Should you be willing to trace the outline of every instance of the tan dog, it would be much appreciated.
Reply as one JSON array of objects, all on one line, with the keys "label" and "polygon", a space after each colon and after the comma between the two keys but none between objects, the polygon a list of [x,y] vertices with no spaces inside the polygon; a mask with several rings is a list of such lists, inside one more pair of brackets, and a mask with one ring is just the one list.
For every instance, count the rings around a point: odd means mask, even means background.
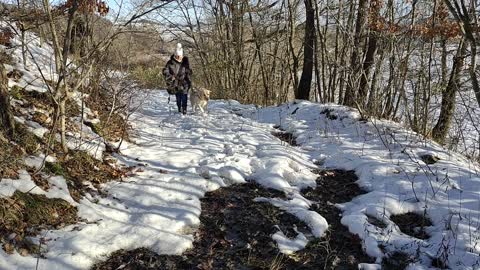
[{"label": "tan dog", "polygon": [[193,89],[190,95],[190,100],[192,108],[192,110],[194,113],[197,109],[204,113],[206,112],[208,104],[208,100],[210,99],[210,95],[211,91],[206,89],[202,87],[198,88],[193,88]]}]

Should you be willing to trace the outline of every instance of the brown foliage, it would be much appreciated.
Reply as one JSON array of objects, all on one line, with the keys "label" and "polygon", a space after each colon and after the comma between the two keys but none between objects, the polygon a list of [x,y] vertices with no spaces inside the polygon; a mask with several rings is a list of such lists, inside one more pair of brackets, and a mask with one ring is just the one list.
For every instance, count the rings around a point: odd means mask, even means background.
[{"label": "brown foliage", "polygon": [[106,2],[105,1],[89,0],[67,0],[67,2],[57,8],[57,10],[64,11],[65,11],[71,8],[76,4],[78,5],[78,11],[82,13],[87,13],[92,14],[96,13],[100,15],[101,16],[105,16],[109,13],[109,8]]},{"label": "brown foliage", "polygon": [[420,23],[415,24],[411,27],[409,26],[391,22],[386,20],[380,13],[381,10],[384,5],[383,0],[372,0],[370,4],[368,24],[370,30],[387,35],[396,35],[411,32],[414,36],[418,36],[427,39],[438,37],[449,39],[458,37],[462,34],[460,26],[456,21],[452,20],[448,17],[448,10],[445,5],[440,4],[436,11],[435,22],[434,21],[434,16],[432,15]]},{"label": "brown foliage", "polygon": [[25,256],[31,253],[39,253],[39,249],[24,237],[37,235],[41,230],[48,229],[57,229],[76,222],[77,220],[77,209],[64,200],[47,198],[45,195],[40,195],[18,192],[17,190],[12,197],[0,199],[0,242],[4,250],[8,253],[12,253],[16,248],[20,254]]},{"label": "brown foliage", "polygon": [[11,39],[12,39],[14,35],[13,31],[8,28],[4,27],[5,28],[0,28],[0,45],[7,46],[7,47],[11,46]]}]

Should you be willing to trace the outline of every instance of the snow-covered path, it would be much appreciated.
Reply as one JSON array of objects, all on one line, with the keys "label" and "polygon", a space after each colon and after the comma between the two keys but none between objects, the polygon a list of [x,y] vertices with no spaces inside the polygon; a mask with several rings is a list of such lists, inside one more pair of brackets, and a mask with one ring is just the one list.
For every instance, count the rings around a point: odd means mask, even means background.
[{"label": "snow-covered path", "polygon": [[[311,163],[308,156],[299,149],[287,145],[271,135],[272,125],[262,124],[236,115],[224,109],[228,104],[221,102],[212,102],[209,115],[189,115],[185,117],[172,113],[166,103],[167,97],[164,91],[153,91],[149,95],[145,104],[132,118],[134,144],[125,143],[121,150],[123,155],[118,157],[121,162],[131,166],[139,166],[135,175],[120,182],[107,183],[104,189],[108,194],[107,198],[86,196],[78,205],[79,216],[87,222],[70,226],[58,231],[45,232],[46,246],[46,259],[39,260],[39,270],[68,269],[88,269],[95,262],[106,258],[110,253],[120,249],[130,249],[145,247],[162,254],[179,254],[192,246],[193,232],[199,224],[200,200],[206,192],[235,183],[241,183],[248,179],[254,180],[265,186],[284,191],[290,195],[291,200],[283,202],[282,208],[294,213],[308,224],[316,238],[322,236],[327,228],[326,220],[315,212],[308,210],[310,203],[297,192],[302,188],[315,185],[316,176],[310,170],[316,166]],[[17,254],[7,256],[0,248],[0,269],[34,269],[37,261],[34,257],[23,257]]]},{"label": "snow-covered path", "polygon": [[[276,198],[272,199],[258,198],[257,201],[267,201],[299,218],[308,225],[311,233],[299,233],[293,240],[282,236],[282,231],[273,235],[283,252],[288,253],[290,248],[305,245],[306,241],[323,235],[328,227],[327,221],[316,212],[309,210],[312,203],[299,193],[302,188],[315,186],[317,176],[310,171],[318,166],[354,170],[359,178],[358,184],[368,192],[347,203],[335,205],[343,211],[341,221],[351,232],[358,235],[367,254],[375,258],[377,263],[401,250],[412,261],[407,269],[435,269],[435,264],[442,263],[453,269],[479,269],[480,237],[480,179],[478,166],[460,155],[452,153],[393,122],[383,121],[364,122],[355,110],[337,105],[296,102],[262,109],[232,101],[212,101],[209,106],[210,114],[181,116],[174,113],[174,104],[167,105],[167,94],[163,91],[150,91],[144,105],[132,118],[134,143],[123,145],[119,160],[125,164],[137,167],[135,174],[121,182],[110,182],[103,187],[108,196],[92,197],[88,195],[78,204],[79,215],[85,222],[42,234],[46,259],[40,259],[38,269],[89,269],[95,262],[105,260],[113,251],[145,247],[162,254],[179,254],[192,246],[193,234],[200,222],[200,200],[206,192],[228,185],[253,180],[266,187],[283,191],[288,199]],[[433,224],[425,228],[427,239],[419,239],[402,231],[393,216],[410,213],[425,215]],[[8,255],[0,248],[0,269],[35,269],[37,258],[23,257],[18,254]],[[292,147],[272,135],[274,124],[294,134],[300,147]],[[434,164],[424,162],[421,157],[426,154],[441,158]],[[380,265],[369,265],[370,269],[379,269]]]}]

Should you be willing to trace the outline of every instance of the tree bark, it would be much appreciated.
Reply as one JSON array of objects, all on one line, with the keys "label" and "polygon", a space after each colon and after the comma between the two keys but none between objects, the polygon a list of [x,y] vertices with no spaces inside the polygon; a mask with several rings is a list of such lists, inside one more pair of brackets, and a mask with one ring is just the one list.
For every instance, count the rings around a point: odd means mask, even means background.
[{"label": "tree bark", "polygon": [[475,1],[471,1],[471,6],[468,8],[466,5],[464,0],[458,2],[456,1],[444,0],[444,2],[452,14],[461,26],[464,37],[469,41],[471,48],[471,62],[469,72],[470,77],[472,81],[472,87],[477,100],[478,105],[480,106],[480,84],[476,75],[475,68],[476,70],[476,60],[478,36],[478,32],[474,29],[478,29],[478,26]]},{"label": "tree bark", "polygon": [[314,51],[315,31],[315,12],[313,6],[312,0],[305,0],[306,16],[305,28],[304,51],[304,61],[302,75],[299,84],[298,88],[295,94],[295,98],[298,99],[308,100],[310,96],[311,81],[312,81]]},{"label": "tree bark", "polygon": [[288,38],[288,44],[287,49],[290,53],[292,58],[292,66],[291,71],[292,69],[291,75],[292,73],[293,87],[296,92],[299,83],[298,80],[297,69],[298,71],[299,61],[298,56],[295,52],[294,39],[296,34],[295,17],[295,7],[293,3],[289,0],[287,0],[288,10],[288,27],[289,31]]},{"label": "tree bark", "polygon": [[438,121],[432,131],[432,136],[434,140],[442,144],[444,143],[449,129],[454,112],[455,108],[455,103],[456,93],[458,92],[460,81],[460,73],[463,68],[464,64],[464,59],[466,51],[465,40],[462,40],[457,51],[454,61],[449,80],[447,85],[445,89],[442,94],[442,99],[441,110],[440,115]]},{"label": "tree bark", "polygon": [[365,102],[367,98],[368,92],[368,81],[370,76],[370,72],[375,60],[375,56],[377,49],[377,38],[375,33],[370,33],[367,49],[364,62],[362,68],[362,72],[358,92],[358,103],[362,109],[365,107]]},{"label": "tree bark", "polygon": [[357,94],[356,87],[355,87],[359,70],[360,70],[359,64],[360,62],[359,57],[361,48],[360,43],[362,35],[362,31],[366,22],[366,16],[368,0],[359,0],[358,9],[355,28],[354,40],[354,44],[352,44],[356,47],[352,50],[351,61],[351,73],[348,82],[345,94],[344,101],[344,105],[349,106],[354,106]]},{"label": "tree bark", "polygon": [[15,130],[15,125],[12,112],[11,110],[9,93],[8,88],[8,79],[5,68],[3,63],[0,63],[0,129],[9,137],[13,137]]}]

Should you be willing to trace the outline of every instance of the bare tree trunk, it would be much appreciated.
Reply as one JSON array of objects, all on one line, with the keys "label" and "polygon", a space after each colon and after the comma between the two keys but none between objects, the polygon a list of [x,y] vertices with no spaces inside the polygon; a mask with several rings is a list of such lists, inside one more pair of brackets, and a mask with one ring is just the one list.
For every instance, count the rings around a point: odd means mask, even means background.
[{"label": "bare tree trunk", "polygon": [[471,50],[471,60],[469,74],[472,81],[472,87],[476,97],[478,105],[480,106],[480,84],[477,77],[475,72],[476,66],[476,59],[478,36],[478,22],[476,5],[476,1],[470,1],[470,7],[468,8],[464,0],[456,1],[448,0],[444,0],[444,2],[447,6],[449,10],[461,26],[464,37],[470,42]]},{"label": "bare tree trunk", "polygon": [[449,81],[442,95],[442,99],[441,110],[439,118],[432,132],[433,139],[440,143],[444,143],[446,137],[449,129],[454,112],[455,108],[455,103],[456,93],[458,92],[460,81],[460,74],[464,65],[464,59],[466,51],[465,41],[466,40],[462,39],[455,57],[453,65],[451,72]]},{"label": "bare tree trunk", "polygon": [[379,98],[379,94],[377,89],[377,85],[379,78],[382,74],[382,66],[384,58],[384,49],[380,49],[379,56],[380,54],[379,60],[376,64],[374,73],[373,73],[369,96],[367,104],[365,108],[367,109],[370,115],[375,116],[380,116],[379,105],[381,101]]},{"label": "bare tree trunk", "polygon": [[368,82],[370,75],[371,68],[374,63],[377,46],[377,38],[374,33],[370,33],[365,59],[363,64],[359,87],[358,92],[357,101],[362,109],[365,107],[365,103],[368,93]]},{"label": "bare tree trunk", "polygon": [[446,39],[442,39],[441,42],[442,53],[441,54],[441,76],[442,84],[441,86],[442,88],[446,86],[448,81],[448,63],[447,58],[448,54],[447,45],[447,41]]},{"label": "bare tree trunk", "polygon": [[298,56],[295,52],[294,40],[296,32],[295,19],[295,8],[293,4],[292,4],[290,0],[287,0],[288,4],[289,15],[288,18],[289,31],[288,40],[288,45],[287,50],[289,50],[292,58],[292,73],[291,71],[293,82],[293,87],[296,91],[298,88],[298,77],[297,72],[299,64],[299,61]]},{"label": "bare tree trunk", "polygon": [[263,85],[264,89],[264,105],[266,106],[268,105],[271,98],[270,95],[269,86],[267,81],[267,77],[265,69],[265,66],[261,49],[261,41],[257,34],[253,21],[252,15],[250,11],[249,13],[249,18],[252,29],[252,34],[255,41],[255,47],[258,53],[259,63],[259,67],[261,72]]},{"label": "bare tree trunk", "polygon": [[295,99],[301,99],[308,100],[310,95],[310,91],[312,78],[313,67],[315,32],[315,12],[313,6],[312,0],[305,0],[306,16],[305,28],[304,51],[304,61],[302,74],[298,88],[295,94]]},{"label": "bare tree trunk", "polygon": [[[350,46],[355,50],[354,44],[348,41],[348,45],[344,45],[340,54],[340,59],[341,75],[339,79],[339,90],[338,99],[340,104],[346,104],[348,98],[346,97],[346,93],[350,93],[348,89],[348,80],[350,76],[348,72],[351,72],[351,67],[349,70],[347,67],[347,59],[349,51],[348,47]],[[350,1],[348,16],[347,21],[347,28],[345,32],[343,30],[342,39],[347,41],[349,40],[350,32],[354,27],[354,21],[355,17],[354,15],[355,5],[355,1]]]},{"label": "bare tree trunk", "polygon": [[344,101],[344,105],[353,106],[355,102],[357,95],[356,87],[357,77],[360,69],[359,65],[360,61],[359,57],[361,48],[360,43],[363,30],[364,26],[366,22],[366,16],[368,0],[359,0],[356,22],[355,28],[354,41],[354,46],[351,57],[351,64],[350,66],[351,70],[346,89]]},{"label": "bare tree trunk", "polygon": [[13,115],[11,110],[9,93],[8,88],[8,79],[5,68],[3,63],[0,63],[0,129],[5,132],[6,136],[13,137],[15,130],[15,124],[13,119]]},{"label": "bare tree trunk", "polygon": [[469,74],[472,81],[472,87],[476,97],[478,104],[480,108],[480,84],[476,74],[476,70],[477,62],[476,58],[477,54],[477,45],[475,40],[470,40],[471,55],[470,60],[471,58],[471,61],[469,69]]}]

